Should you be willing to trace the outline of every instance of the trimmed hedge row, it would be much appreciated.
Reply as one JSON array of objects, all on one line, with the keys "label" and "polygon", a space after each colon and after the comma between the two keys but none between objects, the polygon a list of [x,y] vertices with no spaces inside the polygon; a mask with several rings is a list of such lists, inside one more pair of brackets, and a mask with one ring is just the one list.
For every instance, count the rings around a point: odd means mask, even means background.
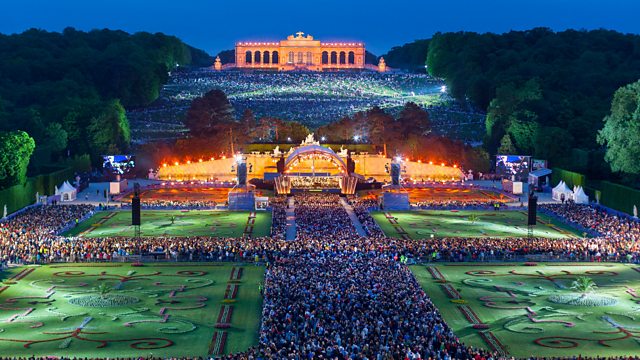
[{"label": "trimmed hedge row", "polygon": [[599,193],[600,198],[599,203],[604,206],[632,215],[633,215],[633,206],[635,205],[640,209],[640,190],[618,184],[608,181],[589,181],[585,175],[579,173],[557,168],[553,168],[552,179],[552,185],[555,186],[563,179],[569,188],[573,189],[573,186],[583,186],[591,201],[596,201],[596,193]]},{"label": "trimmed hedge row", "polygon": [[0,191],[0,218],[6,204],[8,214],[12,213],[36,202],[35,196],[37,192],[41,195],[53,195],[56,187],[66,180],[73,182],[73,178],[76,172],[81,171],[86,171],[90,169],[90,161],[89,156],[81,156],[69,162],[67,167],[48,174],[44,174],[28,178],[25,184],[12,186]]},{"label": "trimmed hedge row", "polygon": [[559,168],[552,168],[552,186],[556,186],[561,180],[565,182],[569,188],[573,190],[573,186],[581,186],[584,188],[587,184],[587,177],[583,174],[566,170]]}]

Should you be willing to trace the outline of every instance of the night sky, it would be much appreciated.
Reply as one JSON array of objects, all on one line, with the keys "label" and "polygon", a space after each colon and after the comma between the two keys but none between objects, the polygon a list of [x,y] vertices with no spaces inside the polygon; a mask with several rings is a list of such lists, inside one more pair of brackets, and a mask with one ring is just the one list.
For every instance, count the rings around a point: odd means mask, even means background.
[{"label": "night sky", "polygon": [[379,55],[385,53],[390,47],[418,39],[431,37],[432,33],[464,30],[483,32],[501,32],[544,26],[555,30],[608,28],[624,32],[640,33],[638,18],[640,11],[640,0],[410,0],[327,0],[321,1],[301,0],[297,1],[283,0],[154,0],[0,0],[0,32],[7,34],[19,32],[34,27],[58,32],[69,26],[84,30],[99,28],[121,29],[130,32],[142,31],[159,32],[175,35],[192,45],[214,54],[221,50],[233,48],[236,40],[279,40],[297,31],[303,31],[321,40],[357,40],[366,42],[367,49]]}]

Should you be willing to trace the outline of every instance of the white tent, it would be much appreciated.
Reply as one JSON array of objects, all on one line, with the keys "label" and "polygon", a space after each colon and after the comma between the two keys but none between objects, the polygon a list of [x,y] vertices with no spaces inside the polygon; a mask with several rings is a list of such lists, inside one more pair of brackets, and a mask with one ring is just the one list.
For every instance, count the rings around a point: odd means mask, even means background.
[{"label": "white tent", "polygon": [[573,198],[576,204],[587,204],[589,203],[589,199],[588,197],[581,186],[578,186],[576,190],[574,192]]},{"label": "white tent", "polygon": [[562,199],[568,200],[572,198],[573,197],[573,193],[568,187],[564,181],[560,181],[560,182],[557,186],[552,189],[552,198],[557,201],[562,201]]},{"label": "white tent", "polygon": [[61,201],[71,201],[75,200],[77,195],[77,191],[71,184],[66,181],[60,186],[61,187],[56,189],[55,195],[59,195]]}]

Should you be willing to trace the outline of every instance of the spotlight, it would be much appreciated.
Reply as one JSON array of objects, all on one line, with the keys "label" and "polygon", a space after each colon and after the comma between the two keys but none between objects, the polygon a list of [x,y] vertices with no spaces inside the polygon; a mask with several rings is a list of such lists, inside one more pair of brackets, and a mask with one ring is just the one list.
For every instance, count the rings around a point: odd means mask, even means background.
[{"label": "spotlight", "polygon": [[174,164],[176,166],[180,165],[178,164],[180,163],[176,161]]}]

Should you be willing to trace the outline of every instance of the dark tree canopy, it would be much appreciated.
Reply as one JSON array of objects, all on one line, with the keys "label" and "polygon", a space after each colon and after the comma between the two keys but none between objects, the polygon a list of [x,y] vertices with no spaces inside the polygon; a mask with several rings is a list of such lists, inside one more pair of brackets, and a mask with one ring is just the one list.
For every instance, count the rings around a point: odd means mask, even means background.
[{"label": "dark tree canopy", "polygon": [[[552,139],[562,139],[563,143],[554,147],[559,151],[567,149],[582,149],[595,155],[600,150],[596,140],[597,131],[602,128],[602,119],[607,113],[612,96],[616,89],[640,78],[640,36],[604,30],[554,32],[544,27],[525,31],[514,31],[502,34],[464,32],[436,34],[430,41],[427,58],[429,74],[446,79],[450,94],[459,99],[468,99],[480,108],[488,109],[486,146],[488,151],[495,153],[504,135],[509,133],[517,152],[548,158],[554,165],[562,164],[567,154],[548,151],[540,143],[550,144]],[[596,167],[591,164],[579,171],[587,171]],[[577,163],[573,161],[566,161],[566,166]]]},{"label": "dark tree canopy", "polygon": [[610,164],[612,170],[618,172],[635,175],[640,175],[640,81],[618,89],[615,94],[612,101],[610,114],[604,118],[604,128],[599,132],[598,139],[599,143],[606,146],[605,160]]},{"label": "dark tree canopy", "polygon": [[33,137],[37,145],[29,168],[36,174],[40,167],[53,164],[68,154],[72,156],[88,153],[96,160],[101,153],[113,150],[128,151],[130,138],[129,127],[123,107],[135,107],[147,105],[157,98],[161,87],[168,80],[168,72],[179,66],[207,62],[205,53],[186,45],[175,37],[158,33],[152,34],[144,32],[129,34],[123,31],[99,30],[84,32],[68,28],[61,33],[31,29],[20,34],[0,35],[0,88],[0,131],[23,130]]},{"label": "dark tree canopy", "polygon": [[31,156],[35,148],[35,141],[26,132],[20,131],[15,131],[11,132],[0,132],[0,188],[20,184],[24,184],[26,180],[27,168]]},{"label": "dark tree canopy", "polygon": [[429,47],[430,39],[419,40],[399,46],[393,47],[388,53],[383,55],[386,63],[393,68],[404,69],[413,72],[420,72],[424,73],[425,69],[425,64]]}]

